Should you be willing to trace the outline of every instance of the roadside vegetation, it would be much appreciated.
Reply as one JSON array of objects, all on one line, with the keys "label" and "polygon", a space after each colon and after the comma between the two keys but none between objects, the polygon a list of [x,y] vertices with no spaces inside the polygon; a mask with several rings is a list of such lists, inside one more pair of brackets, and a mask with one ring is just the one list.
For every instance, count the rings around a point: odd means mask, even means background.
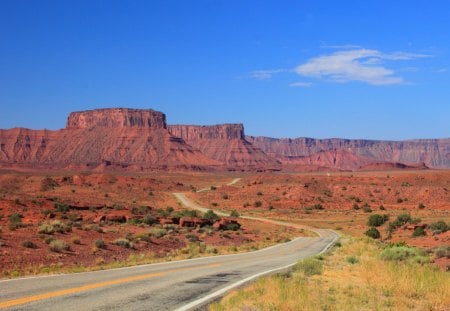
[{"label": "roadside vegetation", "polygon": [[[332,251],[326,255],[303,260],[296,265],[292,272],[262,278],[247,288],[232,292],[221,301],[210,306],[210,310],[214,311],[229,310],[446,310],[450,309],[450,274],[439,270],[429,263],[431,259],[426,252],[415,248],[400,244],[387,245],[368,238],[345,238],[340,242],[341,247],[334,247]],[[442,249],[442,253],[448,252]]]}]

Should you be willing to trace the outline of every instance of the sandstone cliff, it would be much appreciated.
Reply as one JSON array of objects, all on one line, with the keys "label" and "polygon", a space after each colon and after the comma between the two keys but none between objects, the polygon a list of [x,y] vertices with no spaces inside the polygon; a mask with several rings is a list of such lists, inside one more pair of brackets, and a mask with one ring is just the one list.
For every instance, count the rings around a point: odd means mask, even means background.
[{"label": "sandstone cliff", "polygon": [[254,145],[262,150],[267,154],[282,160],[288,157],[307,157],[321,152],[335,150],[344,150],[356,156],[376,162],[387,162],[411,164],[415,164],[424,163],[427,167],[438,168],[450,168],[450,138],[444,139],[433,139],[398,141],[355,140],[345,139],[319,139],[307,138],[285,139],[279,139],[264,137],[247,136],[246,139]]},{"label": "sandstone cliff", "polygon": [[195,148],[199,150],[209,158],[225,164],[230,168],[249,169],[280,169],[280,163],[273,158],[268,156],[258,148],[254,147],[252,144],[245,140],[244,128],[242,124],[223,124],[221,125],[204,126],[186,125],[169,125],[168,129],[171,134],[182,139]]},{"label": "sandstone cliff", "polygon": [[167,130],[164,114],[151,110],[119,109],[101,109],[92,111],[78,112],[70,114],[66,128],[58,131],[33,130],[18,128],[0,131],[0,165],[4,167],[22,167],[59,169],[63,168],[98,169],[104,168],[137,170],[160,169],[170,168],[175,169],[183,168],[196,169],[218,166],[220,163],[210,159],[178,138],[171,135]]}]

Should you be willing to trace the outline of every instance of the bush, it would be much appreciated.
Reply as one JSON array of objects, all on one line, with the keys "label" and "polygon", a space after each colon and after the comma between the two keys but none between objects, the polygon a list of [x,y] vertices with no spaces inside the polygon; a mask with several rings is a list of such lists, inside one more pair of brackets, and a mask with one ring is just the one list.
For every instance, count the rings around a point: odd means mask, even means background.
[{"label": "bush", "polygon": [[240,224],[236,223],[231,223],[227,225],[225,229],[225,230],[236,231],[240,229]]},{"label": "bush", "polygon": [[372,210],[369,205],[370,204],[365,203],[362,207],[363,211],[367,213],[371,213],[372,211]]},{"label": "bush", "polygon": [[208,210],[203,216],[204,219],[206,219],[212,223],[216,221],[220,218],[214,211],[210,210]]},{"label": "bush", "polygon": [[165,229],[155,228],[151,230],[150,229],[149,235],[152,237],[156,238],[160,238],[164,237],[167,233],[167,230]]},{"label": "bush", "polygon": [[106,247],[107,247],[105,243],[102,239],[99,239],[95,240],[94,244],[96,248],[101,249],[106,249]]},{"label": "bush", "polygon": [[375,215],[371,215],[368,219],[368,223],[367,221],[368,226],[374,227],[378,227],[383,225],[388,219],[389,218],[387,214],[382,215],[378,214],[373,214]]},{"label": "bush", "polygon": [[229,198],[228,194],[223,194],[222,197],[222,199],[226,200],[230,199]]},{"label": "bush", "polygon": [[380,232],[374,227],[371,227],[370,229],[365,232],[365,235],[374,239],[379,239],[381,236]]},{"label": "bush", "polygon": [[62,222],[58,220],[56,220],[50,223],[44,223],[39,226],[38,234],[39,233],[47,234],[60,233],[70,232],[73,230],[72,229],[71,225]]},{"label": "bush", "polygon": [[436,258],[441,258],[445,257],[450,258],[450,246],[441,246],[434,250]]},{"label": "bush", "polygon": [[423,227],[416,227],[412,235],[414,237],[425,236],[426,234],[426,233]]},{"label": "bush", "polygon": [[70,250],[70,247],[65,241],[61,240],[54,240],[50,242],[49,247],[51,251],[59,253],[63,251],[67,251]]},{"label": "bush", "polygon": [[322,274],[323,268],[323,262],[319,260],[316,258],[308,258],[301,261],[296,264],[295,269],[297,271],[304,272],[302,273],[306,276],[318,275]]},{"label": "bush", "polygon": [[65,213],[69,211],[69,206],[66,204],[59,202],[55,202],[54,205],[54,209],[55,207],[56,211],[60,212]]},{"label": "bush", "polygon": [[235,210],[233,210],[230,214],[231,217],[238,217],[241,215]]},{"label": "bush", "polygon": [[347,262],[351,264],[355,264],[359,262],[359,260],[354,256],[351,256],[347,257]]},{"label": "bush", "polygon": [[393,245],[386,248],[381,252],[380,257],[381,259],[389,261],[400,261],[420,263],[426,263],[431,261],[426,254],[427,253],[423,250],[408,246],[404,245]]},{"label": "bush", "polygon": [[132,248],[132,244],[129,239],[124,238],[120,238],[113,241],[114,246],[115,245],[122,246],[122,247],[127,248]]},{"label": "bush", "polygon": [[261,207],[262,206],[262,202],[260,201],[255,201],[254,203],[254,207]]},{"label": "bush", "polygon": [[400,225],[404,225],[412,220],[411,216],[408,214],[401,214],[397,217],[396,221],[397,219],[397,221]]},{"label": "bush", "polygon": [[72,237],[71,242],[74,244],[79,245],[81,244],[81,240],[80,237],[76,236],[74,237]]},{"label": "bush", "polygon": [[323,204],[315,204],[313,207],[313,209],[319,210],[323,210],[325,208],[321,205]]},{"label": "bush", "polygon": [[354,203],[352,207],[354,210],[359,210],[360,208],[358,204],[356,203]]},{"label": "bush", "polygon": [[54,188],[59,186],[58,182],[52,178],[48,176],[46,176],[41,182],[41,191],[44,191],[53,190]]},{"label": "bush", "polygon": [[210,190],[214,191],[215,189],[216,191],[217,187],[212,185],[211,187],[210,185]]},{"label": "bush", "polygon": [[199,241],[199,239],[197,235],[193,234],[187,234],[186,237],[190,243],[191,242],[194,243]]},{"label": "bush", "polygon": [[10,224],[13,225],[17,225],[22,224],[22,220],[23,216],[21,214],[17,213],[13,213],[9,218]]},{"label": "bush", "polygon": [[419,209],[424,209],[425,207],[426,206],[422,203],[419,203],[418,206]]},{"label": "bush", "polygon": [[263,193],[259,191],[255,194],[258,196],[262,196],[263,194]]},{"label": "bush", "polygon": [[436,222],[431,224],[429,228],[434,232],[432,233],[442,233],[447,231],[450,230],[450,225],[447,225],[446,222],[442,221],[438,221]]},{"label": "bush", "polygon": [[142,220],[143,223],[151,226],[152,225],[158,223],[157,219],[153,216],[151,214],[147,214],[147,216],[146,214]]},{"label": "bush", "polygon": [[31,241],[30,240],[26,240],[22,242],[21,245],[26,248],[30,248],[34,249],[37,248],[37,245]]}]

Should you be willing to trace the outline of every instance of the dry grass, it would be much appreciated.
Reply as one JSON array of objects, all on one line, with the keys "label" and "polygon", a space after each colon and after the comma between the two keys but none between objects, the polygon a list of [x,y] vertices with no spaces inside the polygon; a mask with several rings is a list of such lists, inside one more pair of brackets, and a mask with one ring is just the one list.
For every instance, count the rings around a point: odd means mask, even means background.
[{"label": "dry grass", "polygon": [[[384,261],[379,256],[382,249],[382,245],[367,239],[350,239],[343,242],[343,246],[336,249],[324,259],[323,272],[319,275],[306,276],[304,272],[298,267],[292,273],[285,275],[279,275],[263,278],[247,288],[231,293],[219,303],[210,306],[210,310],[214,311],[225,310],[450,310],[450,275],[427,264],[423,265],[412,263]],[[357,258],[357,262],[347,259],[351,257]]]}]

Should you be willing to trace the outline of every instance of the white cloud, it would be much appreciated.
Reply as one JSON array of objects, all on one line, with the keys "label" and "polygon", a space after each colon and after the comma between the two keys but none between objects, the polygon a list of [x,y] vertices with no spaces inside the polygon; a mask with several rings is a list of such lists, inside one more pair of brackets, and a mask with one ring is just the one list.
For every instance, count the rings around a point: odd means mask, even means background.
[{"label": "white cloud", "polygon": [[275,74],[285,72],[288,70],[284,69],[276,69],[274,70],[256,70],[249,73],[251,78],[253,78],[261,80],[269,79]]},{"label": "white cloud", "polygon": [[294,87],[311,87],[313,84],[310,82],[295,82],[290,84],[289,85],[289,86]]},{"label": "white cloud", "polygon": [[[390,68],[385,64],[400,61],[409,61],[422,58],[432,57],[431,55],[411,53],[398,51],[390,53],[386,53],[376,50],[363,48],[353,45],[347,45],[343,46],[327,46],[327,48],[340,49],[344,49],[332,53],[315,57],[310,59],[306,62],[292,69],[257,70],[249,73],[251,78],[263,80],[272,78],[274,74],[285,73],[290,73],[294,72],[303,77],[322,79],[330,82],[345,83],[353,81],[357,81],[373,85],[385,85],[408,84],[403,77],[399,75],[399,72],[404,72],[409,70],[395,69]],[[309,82],[295,82],[288,85],[294,87],[309,87],[313,84]],[[417,70],[416,67],[405,67]]]},{"label": "white cloud", "polygon": [[415,54],[403,53],[384,54],[376,50],[362,49],[355,49],[357,50],[338,51],[331,54],[313,58],[295,69],[296,73],[302,76],[326,79],[336,82],[344,83],[351,81],[359,81],[374,85],[379,85],[400,84],[404,82],[403,78],[397,75],[394,71],[383,66],[384,60],[397,60],[412,59]]}]

